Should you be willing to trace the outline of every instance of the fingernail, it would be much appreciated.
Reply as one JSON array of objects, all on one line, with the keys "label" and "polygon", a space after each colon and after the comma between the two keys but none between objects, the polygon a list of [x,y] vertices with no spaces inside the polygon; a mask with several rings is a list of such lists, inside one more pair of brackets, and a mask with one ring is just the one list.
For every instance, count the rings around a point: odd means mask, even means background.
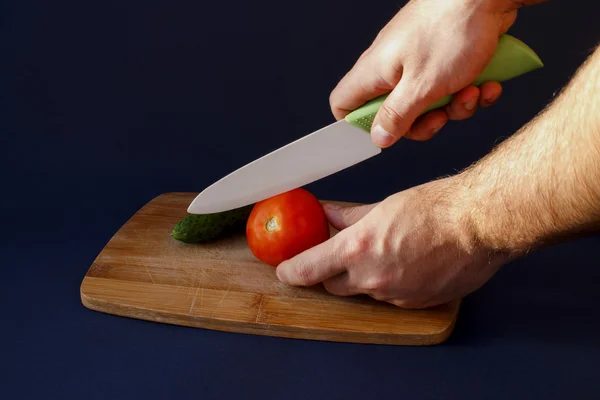
[{"label": "fingernail", "polygon": [[490,97],[492,98],[488,98],[484,99],[484,101],[485,105],[489,106],[494,104],[498,99],[498,97]]},{"label": "fingernail", "polygon": [[440,131],[443,127],[446,124],[442,124],[438,126],[433,128],[431,132],[432,132],[432,135],[434,135]]},{"label": "fingernail", "polygon": [[326,203],[322,206],[325,208],[331,210],[337,210],[341,209],[341,205],[333,203]]},{"label": "fingernail", "polygon": [[283,274],[281,264],[276,268],[276,275],[279,280],[284,283],[285,283]]},{"label": "fingernail", "polygon": [[477,103],[477,99],[473,99],[465,103],[464,106],[467,110],[471,111],[471,110],[475,109]]},{"label": "fingernail", "polygon": [[375,126],[372,132],[372,139],[376,145],[381,146],[387,146],[392,143],[393,139],[393,137],[380,125],[376,125],[378,126]]}]

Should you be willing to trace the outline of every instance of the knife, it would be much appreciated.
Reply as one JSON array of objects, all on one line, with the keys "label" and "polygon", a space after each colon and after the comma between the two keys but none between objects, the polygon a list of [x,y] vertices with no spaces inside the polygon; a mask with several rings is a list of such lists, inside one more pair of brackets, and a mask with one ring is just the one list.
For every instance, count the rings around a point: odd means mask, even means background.
[{"label": "knife", "polygon": [[[245,206],[305,185],[333,174],[368,159],[381,153],[381,149],[372,143],[370,136],[371,125],[377,112],[389,94],[385,94],[368,102],[342,119],[290,143],[238,169],[209,186],[192,201],[187,210],[189,214],[207,214],[225,211]],[[543,67],[542,61],[530,47],[518,39],[508,34],[500,36],[496,50],[489,63],[472,85],[478,86],[485,82],[492,81],[502,82]],[[428,107],[423,113],[444,106],[452,100],[449,94]]]}]

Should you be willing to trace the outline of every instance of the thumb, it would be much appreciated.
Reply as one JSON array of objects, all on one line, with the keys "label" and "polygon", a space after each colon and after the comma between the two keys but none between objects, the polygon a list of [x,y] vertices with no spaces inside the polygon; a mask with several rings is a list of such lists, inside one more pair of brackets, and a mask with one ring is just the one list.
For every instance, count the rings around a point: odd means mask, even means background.
[{"label": "thumb", "polygon": [[328,220],[334,228],[340,231],[356,223],[372,210],[378,203],[358,206],[343,206],[333,203],[326,203],[323,207]]},{"label": "thumb", "polygon": [[383,103],[376,116],[373,123],[372,134],[373,142],[380,147],[389,147],[408,133],[413,123],[428,106],[434,103],[436,99],[427,92],[419,88],[414,84],[415,80],[409,76],[404,76],[396,87],[391,92]]}]

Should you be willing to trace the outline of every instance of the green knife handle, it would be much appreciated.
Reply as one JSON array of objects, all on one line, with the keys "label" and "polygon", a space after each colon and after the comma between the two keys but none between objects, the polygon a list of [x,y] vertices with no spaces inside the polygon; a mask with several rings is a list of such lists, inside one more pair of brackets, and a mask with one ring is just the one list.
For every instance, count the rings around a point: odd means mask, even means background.
[{"label": "green knife handle", "polygon": [[[499,36],[499,41],[495,52],[490,61],[479,76],[472,84],[477,86],[490,81],[502,82],[543,67],[543,63],[535,52],[527,45],[518,39],[507,34]],[[388,93],[372,100],[349,114],[344,118],[347,122],[364,130],[370,134],[372,124],[376,114],[388,95]],[[447,105],[452,99],[452,95],[447,95],[428,107],[421,115],[427,112]]]}]

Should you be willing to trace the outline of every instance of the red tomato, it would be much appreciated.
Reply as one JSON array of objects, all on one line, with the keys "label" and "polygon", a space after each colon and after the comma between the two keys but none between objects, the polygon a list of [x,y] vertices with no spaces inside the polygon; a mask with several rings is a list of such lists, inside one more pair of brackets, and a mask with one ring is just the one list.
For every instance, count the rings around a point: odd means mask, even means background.
[{"label": "red tomato", "polygon": [[330,238],[329,225],[322,206],[316,197],[305,189],[298,188],[264,200],[257,203],[249,215],[246,230],[248,244],[253,254],[261,261],[274,267],[283,261],[289,259],[306,250],[325,241]]}]

